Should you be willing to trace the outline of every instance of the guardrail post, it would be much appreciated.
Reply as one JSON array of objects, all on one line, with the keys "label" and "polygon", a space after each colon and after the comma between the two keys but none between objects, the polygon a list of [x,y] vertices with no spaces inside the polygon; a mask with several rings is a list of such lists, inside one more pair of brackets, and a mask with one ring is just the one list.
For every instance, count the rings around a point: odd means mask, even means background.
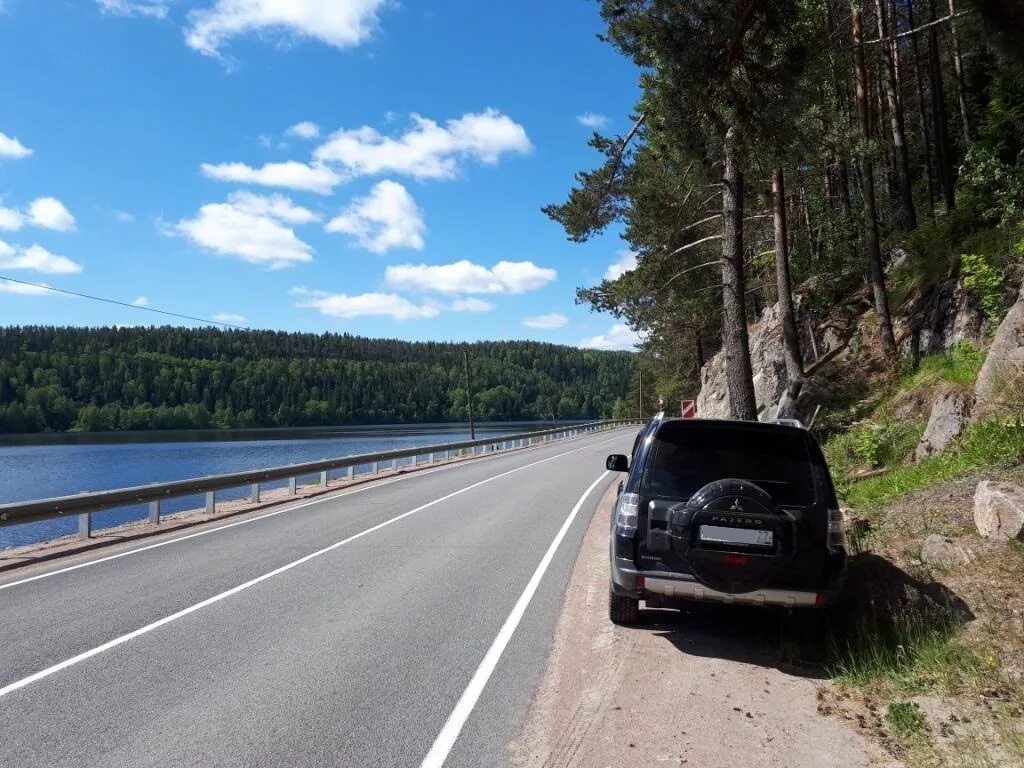
[{"label": "guardrail post", "polygon": [[295,496],[297,492],[297,478],[294,476],[288,478],[288,494],[291,496]]},{"label": "guardrail post", "polygon": [[210,491],[205,494],[205,508],[207,514],[212,515],[215,513],[216,501],[216,495],[215,491]]},{"label": "guardrail post", "polygon": [[321,471],[320,476],[320,487],[327,487],[328,483],[328,471],[324,470],[326,471]]},{"label": "guardrail post", "polygon": [[378,461],[374,461],[371,465],[371,473],[375,475],[378,474],[379,470],[379,463]]},{"label": "guardrail post", "polygon": [[78,516],[78,534],[80,538],[87,539],[91,537],[91,513],[83,513]]},{"label": "guardrail post", "polygon": [[148,509],[148,522],[151,524],[159,524],[160,520],[161,504],[159,500],[149,502]]},{"label": "guardrail post", "polygon": [[253,483],[251,486],[250,501],[255,504],[260,502],[260,483]]},{"label": "guardrail post", "polygon": [[355,469],[354,465],[348,465],[346,472],[346,478],[350,481],[354,479],[354,469]]}]

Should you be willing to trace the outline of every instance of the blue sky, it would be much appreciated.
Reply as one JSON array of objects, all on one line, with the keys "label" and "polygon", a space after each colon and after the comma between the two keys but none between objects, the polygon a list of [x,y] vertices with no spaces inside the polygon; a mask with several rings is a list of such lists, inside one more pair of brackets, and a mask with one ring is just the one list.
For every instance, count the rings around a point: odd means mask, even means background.
[{"label": "blue sky", "polygon": [[[574,290],[631,263],[614,233],[584,245],[573,244],[538,209],[563,199],[576,172],[599,159],[585,144],[592,126],[625,133],[638,86],[634,67],[595,37],[601,28],[596,0],[535,0],[498,3],[458,0],[0,0],[0,243],[0,275],[251,327],[436,340],[527,338],[586,346],[629,348],[635,337],[613,319],[574,305]],[[149,313],[38,291],[0,280],[0,324],[147,324],[160,320]]]}]

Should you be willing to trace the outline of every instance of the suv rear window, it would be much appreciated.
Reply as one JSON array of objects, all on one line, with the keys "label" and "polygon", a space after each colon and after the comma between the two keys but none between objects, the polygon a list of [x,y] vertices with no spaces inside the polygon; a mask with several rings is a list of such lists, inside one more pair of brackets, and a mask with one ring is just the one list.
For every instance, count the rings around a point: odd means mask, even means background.
[{"label": "suv rear window", "polygon": [[713,481],[728,478],[744,479],[756,483],[772,496],[778,505],[808,506],[815,502],[814,481],[805,436],[785,431],[713,426],[686,425],[681,428],[666,423],[657,433],[642,477],[641,492],[647,496],[687,499],[703,486]]}]

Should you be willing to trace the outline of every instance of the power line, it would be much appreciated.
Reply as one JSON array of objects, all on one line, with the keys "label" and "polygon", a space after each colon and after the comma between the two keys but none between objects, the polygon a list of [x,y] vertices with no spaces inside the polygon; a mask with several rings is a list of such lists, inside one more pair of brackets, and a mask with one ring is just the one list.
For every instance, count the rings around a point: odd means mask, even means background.
[{"label": "power line", "polygon": [[249,327],[230,323],[213,320],[167,311],[151,307],[138,305],[54,287],[46,284],[31,282],[0,275],[0,280],[59,293],[134,309],[151,312],[167,316],[190,320],[206,324],[215,325],[238,330],[251,330]]}]

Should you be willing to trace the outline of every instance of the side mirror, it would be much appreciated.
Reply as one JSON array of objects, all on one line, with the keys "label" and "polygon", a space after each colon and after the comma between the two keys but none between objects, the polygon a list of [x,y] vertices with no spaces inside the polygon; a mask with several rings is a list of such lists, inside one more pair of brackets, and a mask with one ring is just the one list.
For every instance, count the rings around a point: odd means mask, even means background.
[{"label": "side mirror", "polygon": [[619,454],[612,454],[607,457],[606,462],[606,469],[615,472],[629,472],[629,462],[627,456]]}]

